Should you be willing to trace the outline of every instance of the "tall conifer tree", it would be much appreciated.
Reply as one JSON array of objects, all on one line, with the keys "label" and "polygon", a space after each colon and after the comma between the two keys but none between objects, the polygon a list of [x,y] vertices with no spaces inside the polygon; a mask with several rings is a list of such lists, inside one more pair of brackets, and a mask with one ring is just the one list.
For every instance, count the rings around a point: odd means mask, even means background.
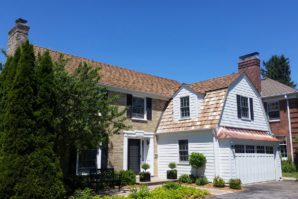
[{"label": "tall conifer tree", "polygon": [[[53,152],[53,148],[47,127],[51,122],[48,116],[42,119],[40,112],[48,112],[42,110],[50,110],[49,105],[45,104],[43,98],[47,99],[47,97],[41,94],[42,88],[47,86],[38,84],[44,74],[41,66],[35,67],[35,58],[32,45],[27,42],[21,46],[19,51],[20,56],[18,61],[16,55],[13,59],[17,61],[7,65],[16,69],[14,78],[12,73],[7,72],[7,76],[3,78],[8,82],[12,80],[9,89],[7,88],[8,84],[3,84],[3,90],[7,90],[7,99],[2,97],[6,107],[3,115],[1,143],[0,168],[0,198],[59,198],[63,197],[64,191],[60,179],[61,174],[57,168],[57,161]],[[45,68],[50,67],[52,63],[46,64],[47,60],[46,55],[38,62],[48,66],[43,67]]]}]

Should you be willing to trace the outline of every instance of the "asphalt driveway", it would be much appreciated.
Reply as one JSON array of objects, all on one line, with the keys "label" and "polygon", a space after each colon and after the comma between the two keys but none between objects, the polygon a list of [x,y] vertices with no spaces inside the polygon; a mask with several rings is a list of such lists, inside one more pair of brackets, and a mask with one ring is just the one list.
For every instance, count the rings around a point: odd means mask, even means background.
[{"label": "asphalt driveway", "polygon": [[246,186],[246,191],[242,192],[235,193],[222,195],[214,197],[212,198],[215,199],[298,199],[298,182],[292,181],[283,181],[279,182],[275,182],[263,183]]}]

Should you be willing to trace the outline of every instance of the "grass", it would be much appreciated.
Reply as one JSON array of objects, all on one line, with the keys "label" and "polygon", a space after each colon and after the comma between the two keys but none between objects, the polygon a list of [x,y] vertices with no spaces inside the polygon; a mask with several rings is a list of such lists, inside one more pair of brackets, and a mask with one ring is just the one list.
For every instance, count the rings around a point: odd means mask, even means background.
[{"label": "grass", "polygon": [[292,177],[298,179],[298,172],[287,173],[283,172],[283,177]]}]

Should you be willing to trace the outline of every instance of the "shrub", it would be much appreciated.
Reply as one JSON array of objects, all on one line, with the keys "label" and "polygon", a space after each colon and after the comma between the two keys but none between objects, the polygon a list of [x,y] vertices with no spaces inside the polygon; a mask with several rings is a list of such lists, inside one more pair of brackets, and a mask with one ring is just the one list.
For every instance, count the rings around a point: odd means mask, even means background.
[{"label": "shrub", "polygon": [[296,171],[296,167],[294,163],[290,160],[286,160],[288,161],[282,161],[282,171],[287,173],[291,173]]},{"label": "shrub", "polygon": [[201,153],[191,153],[189,161],[191,166],[196,169],[198,169],[205,165],[207,161],[205,155],[204,155]]},{"label": "shrub", "polygon": [[229,182],[229,187],[232,189],[241,189],[241,180],[239,179],[230,179]]},{"label": "shrub", "polygon": [[146,170],[144,171],[146,172],[147,169],[151,168],[149,167],[151,166],[147,163],[143,163],[142,165],[142,169]]},{"label": "shrub", "polygon": [[169,163],[168,167],[173,170],[174,169],[176,168],[176,163],[174,162],[170,162],[172,163]]},{"label": "shrub", "polygon": [[131,191],[133,192],[129,195],[129,198],[149,198],[150,194],[151,194],[148,187],[145,185],[143,185],[143,187],[142,185],[138,191],[136,187],[133,187]]},{"label": "shrub", "polygon": [[216,187],[225,187],[225,182],[221,177],[217,176],[215,178],[214,176],[213,182],[213,186]]},{"label": "shrub", "polygon": [[163,187],[167,189],[174,190],[175,190],[181,187],[181,185],[175,182],[169,182],[163,185]]},{"label": "shrub", "polygon": [[200,185],[205,185],[209,183],[208,179],[204,176],[205,177],[200,177],[196,179],[195,184]]},{"label": "shrub", "polygon": [[131,170],[119,170],[121,171],[116,171],[115,174],[115,179],[119,179],[120,180],[120,184],[121,186],[134,185],[136,182],[136,177],[135,173]]},{"label": "shrub", "polygon": [[191,184],[192,182],[192,180],[189,175],[185,174],[183,175],[181,175],[178,180],[179,182],[183,183],[187,183]]}]

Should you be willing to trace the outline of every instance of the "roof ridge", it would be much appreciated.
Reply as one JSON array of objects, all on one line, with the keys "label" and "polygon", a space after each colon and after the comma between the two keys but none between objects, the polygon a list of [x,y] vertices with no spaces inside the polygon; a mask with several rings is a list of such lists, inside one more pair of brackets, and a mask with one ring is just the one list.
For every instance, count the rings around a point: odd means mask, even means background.
[{"label": "roof ridge", "polygon": [[238,72],[234,72],[234,73],[222,76],[220,76],[212,78],[205,80],[200,81],[198,82],[194,82],[186,85],[191,85],[199,83],[201,83],[214,80],[221,78],[223,78],[234,75],[239,74],[241,73]]},{"label": "roof ridge", "polygon": [[176,80],[168,78],[163,77],[156,75],[151,74],[138,71],[133,69],[129,69],[124,67],[110,64],[99,61],[98,61],[91,59],[68,53],[56,50],[55,50],[48,48],[35,45],[32,45],[35,47],[47,50],[58,53],[67,55],[75,58],[82,59],[88,61],[94,62],[100,64],[101,64],[112,67],[116,67],[120,68],[124,70],[127,70],[132,71],[137,73],[154,77],[166,80],[172,81],[177,83],[182,84],[182,83]]}]

